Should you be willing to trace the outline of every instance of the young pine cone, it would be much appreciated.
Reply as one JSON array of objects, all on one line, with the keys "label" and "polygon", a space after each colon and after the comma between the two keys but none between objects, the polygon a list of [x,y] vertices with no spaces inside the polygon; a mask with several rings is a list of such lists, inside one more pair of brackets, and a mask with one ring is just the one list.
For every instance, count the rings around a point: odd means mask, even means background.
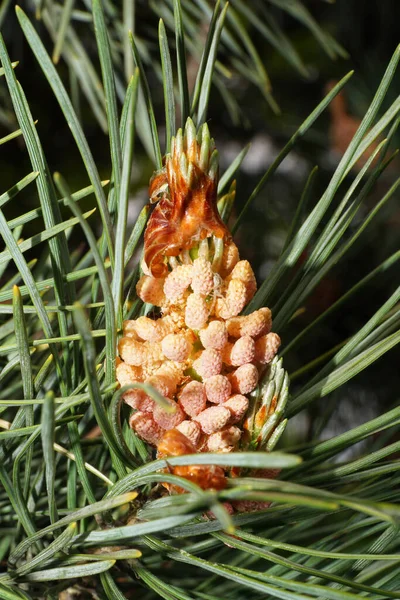
[{"label": "young pine cone", "polygon": [[[248,448],[264,448],[282,418],[282,409],[267,433],[264,426],[274,413],[277,403],[270,400],[266,408],[260,389],[260,380],[267,374],[271,383],[271,362],[275,373],[277,367],[274,360],[280,345],[280,337],[271,331],[271,311],[265,307],[245,316],[239,315],[256,293],[256,280],[249,261],[240,260],[238,251],[216,209],[218,174],[217,154],[205,124],[197,135],[192,121],[188,120],[184,134],[179,131],[165,160],[165,168],[154,176],[150,185],[150,196],[158,202],[149,220],[145,234],[143,275],[137,285],[137,292],[142,301],[159,307],[161,316],[154,320],[144,316],[124,323],[124,334],[120,341],[117,377],[121,386],[137,382],[150,384],[168,400],[170,406],[168,411],[141,390],[129,390],[123,397],[135,410],[129,422],[137,435],[151,445],[159,447],[159,456],[172,455],[180,447],[183,453],[206,452],[228,452]],[[203,480],[199,476],[194,480],[205,488],[218,480],[217,473],[214,478]],[[173,438],[177,447],[170,446]]]}]

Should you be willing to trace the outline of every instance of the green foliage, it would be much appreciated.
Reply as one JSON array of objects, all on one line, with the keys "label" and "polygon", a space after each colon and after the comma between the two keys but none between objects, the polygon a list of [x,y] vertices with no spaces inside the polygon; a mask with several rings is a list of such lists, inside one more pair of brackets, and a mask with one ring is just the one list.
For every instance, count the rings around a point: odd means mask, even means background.
[{"label": "green foliage", "polygon": [[[6,248],[0,255],[0,267],[8,277],[0,292],[2,323],[0,327],[0,565],[0,599],[56,598],[70,588],[84,597],[193,599],[242,598],[247,592],[257,597],[296,600],[318,597],[340,600],[359,598],[399,598],[399,463],[395,457],[399,450],[400,409],[395,394],[389,411],[328,441],[315,436],[302,446],[276,451],[197,455],[196,464],[214,464],[252,469],[283,469],[279,479],[231,478],[225,491],[204,491],[191,482],[159,470],[168,466],[165,460],[153,460],[149,448],[127,428],[127,414],[115,381],[116,346],[123,320],[137,316],[143,307],[133,292],[139,269],[130,267],[150,210],[144,207],[130,232],[126,222],[136,132],[159,168],[161,164],[161,146],[147,73],[152,59],[143,38],[134,34],[121,38],[122,23],[134,23],[133,2],[123,2],[123,17],[112,3],[95,0],[86,12],[75,9],[73,3],[36,2],[36,7],[55,41],[54,60],[62,54],[110,138],[110,181],[102,182],[75,107],[46,49],[28,16],[17,7],[19,25],[70,127],[91,185],[72,193],[62,175],[51,174],[31,110],[1,38],[0,55],[5,79],[20,129],[0,141],[3,145],[22,135],[33,170],[0,196],[0,229]],[[398,124],[399,100],[395,100],[381,117],[379,112],[399,63],[400,48],[396,49],[370,107],[320,199],[309,209],[316,169],[310,175],[278,261],[260,287],[248,310],[271,304],[279,333],[285,331],[323,277],[357,248],[356,243],[397,190],[398,178],[360,224],[357,213],[391,160],[390,142]],[[230,8],[217,2],[213,14],[207,1],[150,2],[150,8],[163,17],[157,33],[162,67],[154,67],[161,79],[165,103],[166,149],[176,128],[178,105],[182,120],[189,113],[198,126],[206,120],[212,81],[219,84],[226,69],[218,60],[227,53],[239,71],[255,65],[253,78],[273,107],[269,81],[240,15],[253,25],[300,71],[306,68],[286,35],[277,27],[267,9],[271,3],[288,12],[310,29],[329,56],[341,51],[330,36],[322,32],[298,0],[246,3],[234,0]],[[316,361],[311,378],[308,364],[302,366],[302,384],[287,401],[287,418],[318,402],[323,418],[329,419],[330,405],[320,401],[400,343],[398,288],[351,338]],[[262,194],[279,165],[349,79],[351,73],[340,81],[297,130],[256,186],[234,224],[234,233],[244,222],[248,207]],[[358,282],[307,328],[283,347],[284,359],[329,314],[344,307],[351,296],[399,262],[398,251]],[[188,89],[185,48],[200,51],[191,32],[208,15],[211,21],[192,94]],[[245,147],[221,177],[219,206],[227,223],[235,202],[233,178],[247,151]],[[77,19],[94,28],[102,75],[102,87],[74,30]],[[40,206],[7,220],[7,203],[36,184]],[[230,517],[223,503],[233,500],[272,502],[271,508]],[[103,230],[100,236],[93,225],[92,211],[82,212],[80,201],[94,193]],[[162,481],[184,487],[186,494],[156,498],[151,491]],[[373,141],[386,136],[355,178],[351,170]],[[22,226],[33,221],[41,232],[19,242]],[[344,460],[342,453],[364,439],[368,442],[360,454]],[[177,72],[173,69],[167,30],[174,30]],[[73,245],[76,226],[82,230],[87,249]],[[168,459],[170,466],[192,464],[191,456]],[[271,390],[287,390],[287,379],[269,381]],[[309,253],[300,265],[298,259],[307,246]],[[127,86],[123,85],[122,69],[128,76]],[[118,96],[124,105],[119,115]],[[136,15],[144,8],[137,2]]]}]

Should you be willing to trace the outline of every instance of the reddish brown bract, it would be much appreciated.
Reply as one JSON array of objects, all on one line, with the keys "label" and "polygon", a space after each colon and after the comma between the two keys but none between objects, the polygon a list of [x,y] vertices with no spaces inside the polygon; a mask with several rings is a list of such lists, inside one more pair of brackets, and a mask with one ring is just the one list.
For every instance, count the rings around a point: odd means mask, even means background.
[{"label": "reddish brown bract", "polygon": [[[183,250],[189,250],[201,240],[212,235],[218,238],[230,238],[230,234],[218,214],[216,203],[218,178],[210,176],[201,170],[196,161],[200,148],[198,142],[194,140],[187,158],[195,159],[190,163],[191,175],[188,181],[181,172],[179,161],[180,156],[178,152],[167,156],[165,169],[154,176],[150,182],[149,193],[150,199],[162,195],[149,220],[144,237],[144,259],[150,273],[155,277],[159,277],[167,273],[167,266],[164,261],[164,257],[178,256]],[[167,183],[169,188],[164,189]]]},{"label": "reddish brown bract", "polygon": [[[221,467],[213,465],[190,465],[188,466],[180,466],[170,467],[170,471],[175,475],[179,476],[193,482],[205,490],[211,489],[220,490],[226,488],[226,477],[224,471]],[[186,436],[176,429],[166,431],[158,445],[157,449],[159,458],[164,458],[197,453],[196,449]],[[167,484],[166,487],[175,489],[173,491],[182,492],[181,488]]]}]

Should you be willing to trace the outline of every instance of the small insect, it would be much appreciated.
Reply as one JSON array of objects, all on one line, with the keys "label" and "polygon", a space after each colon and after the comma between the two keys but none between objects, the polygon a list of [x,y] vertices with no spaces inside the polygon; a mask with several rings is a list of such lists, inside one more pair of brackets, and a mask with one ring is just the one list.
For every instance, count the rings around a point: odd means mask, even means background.
[{"label": "small insect", "polygon": [[[220,490],[225,488],[227,482],[224,470],[221,467],[213,465],[189,465],[187,466],[179,466],[169,467],[170,472],[175,475],[182,477],[196,484],[204,490],[213,489]],[[158,445],[157,450],[157,454],[158,458],[164,458],[198,453],[196,449],[189,439],[177,429],[167,430]],[[168,489],[180,493],[185,492],[180,488],[167,484],[163,484]]]}]

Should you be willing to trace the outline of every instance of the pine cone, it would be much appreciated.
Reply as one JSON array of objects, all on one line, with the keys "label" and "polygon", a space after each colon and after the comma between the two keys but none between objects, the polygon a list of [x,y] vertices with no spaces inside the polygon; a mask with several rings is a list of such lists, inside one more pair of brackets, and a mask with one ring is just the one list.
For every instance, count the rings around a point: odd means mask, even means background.
[{"label": "pine cone", "polygon": [[[188,119],[184,135],[179,131],[172,146],[171,154],[166,156],[164,172],[155,174],[150,186],[150,195],[160,200],[150,218],[145,234],[144,265],[145,273],[137,284],[137,292],[142,301],[154,303],[160,309],[161,317],[155,320],[144,317],[126,323],[119,347],[121,361],[117,368],[117,378],[121,385],[140,382],[150,384],[165,396],[175,410],[167,412],[142,391],[138,393],[127,392],[123,398],[137,410],[130,420],[131,426],[144,441],[163,450],[160,455],[172,455],[182,449],[187,453],[204,452],[229,452],[244,449],[270,449],[276,427],[280,423],[289,380],[280,363],[273,360],[280,346],[280,337],[271,331],[271,310],[263,308],[245,316],[238,316],[256,293],[256,280],[249,261],[240,260],[239,253],[219,215],[216,206],[217,172],[217,154],[205,124],[196,137],[193,123]],[[196,476],[195,481],[204,488],[212,479],[205,481]],[[179,474],[190,478],[184,468]]]}]

